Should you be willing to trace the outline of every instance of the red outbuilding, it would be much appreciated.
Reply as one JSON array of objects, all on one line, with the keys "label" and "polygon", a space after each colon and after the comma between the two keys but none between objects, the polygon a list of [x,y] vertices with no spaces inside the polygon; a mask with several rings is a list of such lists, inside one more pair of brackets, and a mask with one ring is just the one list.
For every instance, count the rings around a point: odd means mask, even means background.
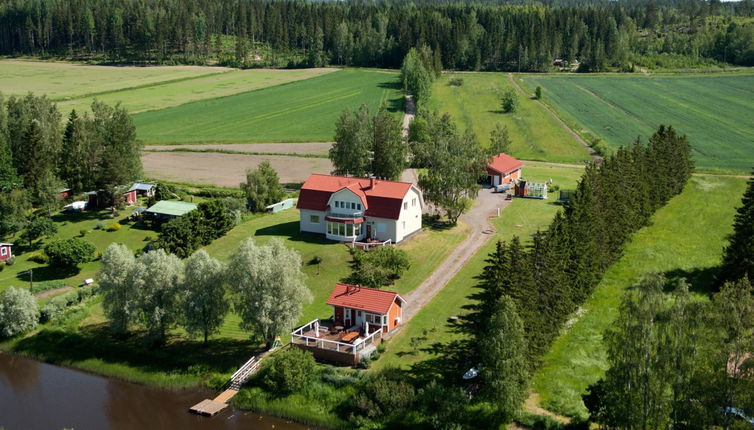
[{"label": "red outbuilding", "polygon": [[510,183],[519,180],[522,176],[522,169],[524,165],[522,162],[504,153],[502,153],[493,157],[491,161],[487,166],[488,180],[491,186],[495,186]]},{"label": "red outbuilding", "polygon": [[13,244],[7,243],[0,243],[0,262],[5,261],[12,257],[12,248]]}]

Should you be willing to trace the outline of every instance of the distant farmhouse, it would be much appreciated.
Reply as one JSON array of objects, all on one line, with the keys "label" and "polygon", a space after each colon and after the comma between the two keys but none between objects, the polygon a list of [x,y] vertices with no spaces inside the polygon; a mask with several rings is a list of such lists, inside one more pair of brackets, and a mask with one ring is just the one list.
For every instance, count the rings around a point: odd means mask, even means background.
[{"label": "distant farmhouse", "polygon": [[514,183],[522,177],[522,169],[524,165],[522,162],[504,153],[502,153],[493,157],[491,161],[487,166],[488,181],[491,186],[495,186]]},{"label": "distant farmhouse", "polygon": [[422,219],[423,197],[421,191],[411,183],[382,180],[371,178],[357,178],[316,174],[312,174],[302,186],[297,205],[300,212],[300,231],[323,234],[329,239],[339,241],[358,241],[369,240],[398,243],[422,229]]}]

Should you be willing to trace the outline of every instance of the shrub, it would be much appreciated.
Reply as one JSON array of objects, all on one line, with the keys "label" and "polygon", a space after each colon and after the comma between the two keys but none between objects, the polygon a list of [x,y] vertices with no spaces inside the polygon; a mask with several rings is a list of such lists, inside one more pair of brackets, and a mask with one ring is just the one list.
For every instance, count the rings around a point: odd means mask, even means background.
[{"label": "shrub", "polygon": [[537,86],[535,90],[535,98],[538,100],[540,100],[542,96],[542,91],[541,86]]},{"label": "shrub", "polygon": [[91,261],[96,251],[95,245],[90,242],[80,238],[70,238],[72,239],[58,240],[52,242],[45,246],[45,252],[49,258],[49,262],[52,266],[73,268],[82,263]]},{"label": "shrub", "polygon": [[462,86],[464,82],[463,79],[464,78],[452,78],[454,79],[450,79],[448,83],[449,86],[454,86],[458,87]]},{"label": "shrub", "polygon": [[79,232],[80,237],[85,237],[88,232],[89,231],[85,229],[81,229]]},{"label": "shrub", "polygon": [[292,347],[283,350],[273,356],[264,371],[262,380],[264,385],[271,391],[281,395],[289,394],[300,389],[308,384],[316,371],[316,364],[312,354],[297,348]]},{"label": "shrub", "polygon": [[511,88],[503,93],[501,100],[501,106],[504,113],[511,113],[516,111],[518,107],[518,96],[515,91],[515,90]]},{"label": "shrub", "polygon": [[56,280],[54,281],[40,282],[33,285],[30,290],[32,294],[37,294],[46,291],[58,288],[63,288],[66,284],[63,280]]},{"label": "shrub", "polygon": [[5,264],[9,266],[12,266],[14,263],[15,265],[16,257],[14,256],[11,257],[5,260]]},{"label": "shrub", "polygon": [[104,228],[105,224],[102,222],[97,222],[94,228],[96,230],[100,230]]},{"label": "shrub", "polygon": [[364,369],[368,369],[371,365],[372,357],[371,355],[362,355],[360,359],[358,364],[358,368]]},{"label": "shrub", "polygon": [[7,337],[11,337],[24,332],[34,329],[37,324],[39,313],[37,303],[33,295],[27,289],[16,289],[11,287],[0,297],[0,335]]},{"label": "shrub", "polygon": [[49,261],[48,256],[41,252],[36,252],[32,254],[27,258],[31,261],[41,264],[45,264]]},{"label": "shrub", "polygon": [[372,418],[388,414],[393,414],[399,416],[414,403],[415,397],[414,387],[405,381],[403,375],[397,371],[388,369],[371,376],[357,395],[356,395],[353,407],[363,415]]},{"label": "shrub", "polygon": [[117,231],[121,229],[121,225],[118,223],[114,223],[110,225],[109,225],[107,229],[107,231],[112,232]]}]

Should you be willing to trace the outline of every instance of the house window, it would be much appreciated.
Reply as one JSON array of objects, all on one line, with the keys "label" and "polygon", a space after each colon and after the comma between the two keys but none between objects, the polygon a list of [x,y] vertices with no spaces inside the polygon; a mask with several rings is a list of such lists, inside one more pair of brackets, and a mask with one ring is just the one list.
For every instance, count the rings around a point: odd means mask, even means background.
[{"label": "house window", "polygon": [[403,205],[404,210],[408,209],[408,202],[404,202]]},{"label": "house window", "polygon": [[7,255],[7,249],[6,247],[2,247],[1,249],[0,247],[0,255],[5,256]]},{"label": "house window", "polygon": [[310,215],[310,222],[315,224],[319,224],[320,223],[320,219],[319,215]]},{"label": "house window", "polygon": [[417,202],[416,198],[413,198],[412,201],[412,207],[415,207]]},{"label": "house window", "polygon": [[406,229],[405,221],[403,221],[402,224],[403,231],[404,230]]},{"label": "house window", "polygon": [[357,205],[357,209],[360,210],[362,209],[361,205],[359,202]]},{"label": "house window", "polygon": [[356,203],[353,203],[352,201],[351,205],[351,209],[354,209],[355,211],[356,207]]},{"label": "house window", "polygon": [[382,325],[387,325],[387,315],[382,315]]},{"label": "house window", "polygon": [[360,317],[362,316],[362,311],[358,310],[360,311],[357,311],[357,316]]}]

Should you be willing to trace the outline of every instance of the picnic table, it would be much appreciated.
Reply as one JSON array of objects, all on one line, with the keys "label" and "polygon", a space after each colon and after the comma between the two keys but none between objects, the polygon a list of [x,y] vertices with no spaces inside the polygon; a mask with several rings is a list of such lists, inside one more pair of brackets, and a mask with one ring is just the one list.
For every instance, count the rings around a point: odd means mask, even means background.
[{"label": "picnic table", "polygon": [[360,336],[358,331],[354,331],[352,332],[347,332],[341,337],[341,341],[345,343],[349,343]]}]

